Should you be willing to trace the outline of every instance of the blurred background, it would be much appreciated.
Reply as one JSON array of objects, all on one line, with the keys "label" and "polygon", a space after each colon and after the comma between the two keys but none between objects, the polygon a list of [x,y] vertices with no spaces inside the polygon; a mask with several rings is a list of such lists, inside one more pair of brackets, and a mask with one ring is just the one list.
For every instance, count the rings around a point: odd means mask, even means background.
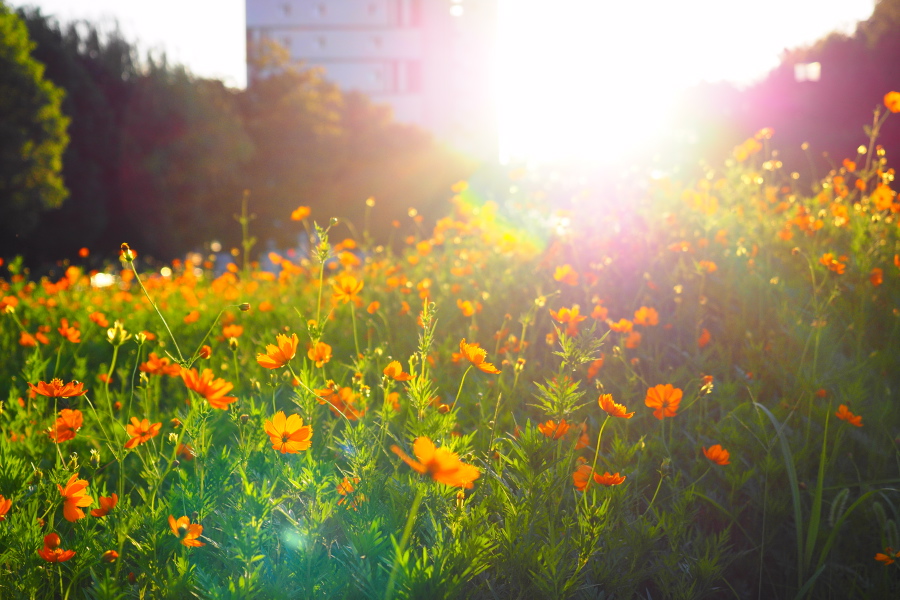
[{"label": "blurred background", "polygon": [[[451,184],[460,179],[481,180],[500,197],[508,171],[548,173],[573,194],[580,185],[615,187],[635,178],[696,175],[700,159],[720,165],[737,145],[763,127],[773,127],[781,161],[807,178],[821,176],[869,140],[864,130],[886,92],[900,87],[900,0],[760,0],[751,3],[705,0],[625,2],[578,0],[161,0],[152,3],[105,0],[0,0],[3,51],[0,68],[0,213],[0,257],[24,255],[31,266],[73,257],[85,246],[98,258],[112,255],[123,240],[164,261],[215,242],[226,249],[240,244],[240,228],[234,219],[247,192],[259,251],[297,247],[300,229],[289,213],[305,205],[320,223],[335,215],[361,224],[366,198],[375,198],[370,225],[375,240],[385,243],[412,207],[426,224],[446,213]],[[900,142],[900,128],[889,120],[880,139],[890,155]]]}]

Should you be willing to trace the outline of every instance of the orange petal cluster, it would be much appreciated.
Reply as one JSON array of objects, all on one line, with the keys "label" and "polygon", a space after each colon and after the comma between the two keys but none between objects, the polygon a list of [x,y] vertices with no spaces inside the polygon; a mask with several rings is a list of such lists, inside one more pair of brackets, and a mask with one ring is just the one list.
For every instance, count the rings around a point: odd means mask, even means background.
[{"label": "orange petal cluster", "polygon": [[203,527],[199,524],[192,524],[187,516],[180,517],[176,520],[173,515],[169,515],[168,520],[171,529],[174,535],[179,538],[183,545],[189,547],[200,547],[205,545],[205,542],[200,542],[198,538],[202,535]]},{"label": "orange petal cluster", "polygon": [[34,393],[48,397],[65,398],[81,396],[85,394],[88,390],[83,389],[83,383],[74,381],[64,384],[61,379],[55,378],[48,383],[41,381],[36,385],[29,383],[29,387]]},{"label": "orange petal cluster", "polygon": [[714,463],[722,466],[730,464],[730,453],[719,444],[715,444],[707,448],[703,446],[702,450],[705,457]]},{"label": "orange petal cluster", "polygon": [[77,473],[71,476],[65,487],[57,484],[58,489],[64,500],[63,515],[66,520],[73,522],[85,517],[82,507],[90,506],[93,502],[93,498],[87,495],[87,491],[88,481],[79,479]]},{"label": "orange petal cluster", "polygon": [[202,373],[198,374],[196,369],[181,369],[181,376],[187,388],[196,392],[204,397],[209,403],[213,407],[218,409],[227,410],[229,404],[236,401],[237,397],[227,397],[224,395],[232,390],[234,385],[220,378],[215,378],[210,369],[203,369]]},{"label": "orange petal cluster", "polygon": [[672,384],[660,384],[648,389],[645,401],[646,406],[654,409],[654,416],[659,419],[676,416],[683,393],[681,389],[672,387]]},{"label": "orange petal cluster", "polygon": [[49,433],[50,438],[57,443],[73,439],[78,429],[80,429],[83,423],[83,416],[80,410],[74,409],[62,409],[58,418]]},{"label": "orange petal cluster", "polygon": [[278,411],[271,421],[266,420],[264,424],[264,430],[269,435],[272,447],[282,453],[295,453],[309,449],[313,432],[311,425],[303,426],[303,420],[298,414],[293,414],[287,417],[283,411]]},{"label": "orange petal cluster", "polygon": [[98,496],[98,500],[100,508],[90,510],[90,514],[95,517],[101,517],[105,516],[113,509],[114,509],[118,502],[118,496],[115,492],[108,497]]},{"label": "orange petal cluster", "polygon": [[617,472],[613,474],[606,472],[602,474],[593,471],[591,467],[585,464],[578,466],[573,474],[573,484],[578,491],[584,491],[588,486],[591,479],[598,484],[609,486],[618,485],[624,482],[627,476],[621,475]]},{"label": "orange petal cluster", "polygon": [[266,347],[266,353],[261,353],[257,355],[257,362],[263,367],[269,369],[274,369],[283,367],[296,355],[297,347],[299,342],[297,334],[293,333],[290,338],[285,335],[279,333],[276,337],[276,345],[268,344]]},{"label": "orange petal cluster", "polygon": [[158,434],[162,426],[161,422],[151,424],[148,418],[139,421],[136,417],[131,417],[131,423],[126,425],[127,434],[132,437],[123,445],[127,450],[137,445],[145,443]]},{"label": "orange petal cluster", "polygon": [[48,562],[53,563],[64,562],[75,556],[75,550],[62,550],[59,546],[61,541],[57,533],[51,533],[44,537],[44,545],[42,550],[38,551],[39,556]]},{"label": "orange petal cluster", "polygon": [[627,409],[624,405],[615,403],[611,394],[601,394],[598,400],[598,403],[601,409],[605,411],[609,416],[628,419],[633,417],[634,412],[628,413]]},{"label": "orange petal cluster", "polygon": [[480,476],[480,472],[477,467],[463,463],[456,454],[444,448],[436,448],[433,442],[428,438],[423,436],[416,439],[413,445],[413,453],[418,460],[412,459],[395,444],[390,449],[395,453],[415,471],[422,474],[429,474],[437,482],[456,487],[472,488],[474,480]]},{"label": "orange petal cluster", "polygon": [[835,414],[838,418],[857,427],[862,427],[862,416],[853,414],[845,404],[840,404],[838,410]]},{"label": "orange petal cluster", "polygon": [[558,424],[553,420],[549,420],[545,423],[540,423],[538,426],[539,431],[546,437],[557,440],[567,433],[570,428],[570,424],[565,421],[565,419],[561,419]]},{"label": "orange petal cluster", "polygon": [[397,381],[410,381],[413,377],[410,373],[403,372],[401,364],[397,361],[391,361],[383,371],[384,375]]},{"label": "orange petal cluster", "polygon": [[486,350],[482,349],[478,343],[467,344],[464,337],[460,342],[460,353],[474,366],[485,373],[496,374],[501,373],[493,364],[485,362],[486,356]]}]

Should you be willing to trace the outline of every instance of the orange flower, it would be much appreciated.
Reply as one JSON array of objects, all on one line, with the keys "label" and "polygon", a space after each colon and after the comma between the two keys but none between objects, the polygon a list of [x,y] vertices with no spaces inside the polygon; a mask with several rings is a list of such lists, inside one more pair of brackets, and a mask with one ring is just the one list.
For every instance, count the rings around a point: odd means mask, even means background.
[{"label": "orange flower", "polygon": [[590,316],[594,319],[601,321],[605,321],[608,316],[608,309],[600,304],[594,306]]},{"label": "orange flower", "polygon": [[6,518],[6,516],[9,511],[11,507],[12,503],[11,499],[4,498],[2,494],[0,494],[0,522],[3,522]]},{"label": "orange flower", "polygon": [[401,364],[396,360],[389,363],[387,367],[383,370],[384,375],[397,381],[408,381],[414,378],[411,374],[403,372]]},{"label": "orange flower", "polygon": [[676,416],[679,405],[682,398],[682,390],[678,388],[674,388],[671,384],[660,384],[648,390],[645,402],[646,406],[655,409],[653,414],[658,419]]},{"label": "orange flower", "polygon": [[209,359],[211,357],[212,351],[211,347],[208,345],[204,345],[199,349],[198,354],[199,358],[205,359]]},{"label": "orange flower", "polygon": [[44,537],[44,546],[42,550],[38,551],[39,556],[48,562],[52,563],[63,562],[68,560],[75,556],[75,550],[63,550],[59,548],[60,542],[59,536],[55,533],[51,533]]},{"label": "orange flower", "polygon": [[833,253],[825,253],[820,257],[819,262],[830,270],[838,274],[844,274],[847,265],[842,262],[847,260],[846,256],[835,257]]},{"label": "orange flower", "polygon": [[589,484],[592,478],[597,484],[609,486],[618,485],[624,482],[626,478],[618,473],[611,474],[607,471],[603,475],[592,471],[591,467],[586,464],[579,465],[573,474],[573,483],[578,491],[585,491]]},{"label": "orange flower", "polygon": [[32,335],[26,332],[27,331],[22,331],[19,340],[19,344],[24,347],[36,347],[38,343],[37,339]]},{"label": "orange flower", "polygon": [[485,362],[486,356],[486,350],[482,349],[478,343],[467,344],[464,337],[460,343],[460,353],[474,366],[485,373],[496,374],[501,373],[493,364]]},{"label": "orange flower", "polygon": [[377,301],[373,301],[368,305],[367,310],[368,314],[373,314],[378,311],[380,307],[380,303]]},{"label": "orange flower", "polygon": [[612,331],[616,332],[625,333],[631,332],[633,328],[633,323],[628,320],[624,318],[617,322],[608,321],[608,325]]},{"label": "orange flower", "polygon": [[339,277],[337,282],[333,287],[333,296],[336,301],[346,303],[352,300],[356,300],[357,295],[361,292],[364,282],[351,275],[345,274]]},{"label": "orange flower", "polygon": [[882,563],[886,566],[894,563],[896,559],[900,558],[900,552],[896,552],[890,547],[885,547],[885,553],[876,553],[874,559],[877,561]]},{"label": "orange flower", "polygon": [[303,426],[303,420],[298,414],[293,414],[286,418],[284,411],[278,411],[271,421],[265,420],[264,429],[269,436],[275,450],[285,453],[295,453],[308,449],[311,445],[311,439],[313,432],[311,425]]},{"label": "orange flower", "polygon": [[196,369],[181,369],[181,376],[187,388],[196,392],[204,397],[209,403],[214,408],[226,410],[229,404],[236,401],[237,397],[227,397],[224,395],[232,390],[234,385],[220,378],[214,379],[214,375],[210,369],[204,369],[199,376]]},{"label": "orange flower", "polygon": [[64,384],[61,379],[53,378],[49,384],[42,381],[35,385],[28,383],[30,390],[37,394],[49,397],[67,398],[80,396],[85,394],[88,390],[82,389],[83,383],[74,381]]},{"label": "orange flower", "polygon": [[857,427],[862,427],[862,417],[851,412],[845,404],[841,404],[835,414],[838,418],[851,424]]},{"label": "orange flower", "polygon": [[80,343],[80,331],[77,323],[73,323],[71,327],[67,318],[61,318],[61,325],[58,329],[59,333],[69,341],[73,343]]},{"label": "orange flower", "polygon": [[101,517],[105,516],[117,505],[118,497],[115,492],[108,497],[99,496],[98,500],[100,508],[90,510],[90,514],[95,517]]},{"label": "orange flower", "polygon": [[884,97],[884,103],[886,107],[890,112],[895,113],[900,112],[900,92],[892,91],[887,93]]},{"label": "orange flower", "polygon": [[184,324],[190,324],[195,322],[199,320],[200,316],[200,312],[197,310],[191,310],[183,319]]},{"label": "orange flower", "polygon": [[89,315],[90,320],[98,325],[103,328],[109,327],[109,322],[103,313],[99,312],[94,312]]},{"label": "orange flower", "polygon": [[698,269],[702,272],[708,273],[712,273],[717,270],[717,266],[714,262],[706,260],[702,260],[698,262]]},{"label": "orange flower", "polygon": [[459,460],[458,455],[444,448],[436,448],[433,442],[428,438],[423,436],[416,439],[413,445],[413,452],[418,461],[412,459],[396,445],[391,446],[391,450],[396,454],[414,470],[422,474],[429,473],[436,482],[456,487],[472,488],[474,480],[480,476],[480,472],[477,467],[463,463]]},{"label": "orange flower", "polygon": [[615,403],[611,394],[603,394],[599,396],[598,401],[600,408],[606,412],[609,416],[628,419],[633,417],[634,412],[628,413],[626,407],[621,404]]},{"label": "orange flower", "polygon": [[550,313],[553,319],[563,324],[567,324],[566,333],[571,336],[578,334],[578,324],[586,319],[587,317],[580,314],[580,308],[576,303],[571,309],[563,307],[557,312],[551,309]]},{"label": "orange flower", "polygon": [[173,515],[169,515],[168,520],[171,529],[174,535],[179,538],[183,545],[189,547],[200,547],[206,544],[198,540],[202,533],[203,529],[202,525],[190,523],[190,519],[186,516],[179,517],[176,521]]},{"label": "orange flower", "polygon": [[310,360],[314,361],[317,368],[321,368],[326,363],[330,361],[332,354],[332,347],[324,342],[317,342],[316,344],[308,349],[307,355]]},{"label": "orange flower", "polygon": [[306,206],[299,206],[298,208],[291,212],[291,220],[298,221],[302,221],[310,215],[311,211],[310,207]]},{"label": "orange flower", "polygon": [[234,324],[224,326],[222,330],[222,334],[223,338],[238,338],[242,335],[243,331],[243,327],[240,325]]},{"label": "orange flower", "polygon": [[116,561],[119,557],[119,553],[114,550],[107,550],[101,555],[101,559],[103,562],[112,563]]},{"label": "orange flower", "polygon": [[155,352],[151,352],[148,357],[147,361],[139,365],[139,370],[150,375],[168,375],[172,377],[180,376],[181,367],[173,363],[166,357],[159,358]]},{"label": "orange flower", "polygon": [[553,278],[557,281],[572,286],[578,285],[578,273],[574,270],[570,264],[564,264],[556,268]]},{"label": "orange flower", "polygon": [[93,498],[87,495],[87,491],[88,481],[79,479],[77,473],[72,475],[65,487],[57,484],[60,493],[64,499],[64,504],[63,513],[66,520],[73,522],[86,517],[81,508],[93,504]]},{"label": "orange flower", "polygon": [[699,337],[697,341],[698,348],[702,349],[708,345],[711,340],[711,335],[707,328],[703,328]]},{"label": "orange flower", "polygon": [[336,415],[343,415],[350,421],[356,420],[365,414],[365,409],[360,410],[355,407],[356,397],[351,388],[347,387],[337,389],[333,382],[329,380],[327,388],[314,390],[317,395],[317,401],[321,404],[328,404],[331,411]]},{"label": "orange flower", "polygon": [[562,418],[558,425],[554,420],[549,420],[545,423],[539,423],[538,428],[542,434],[549,438],[558,439],[565,435],[571,426]]},{"label": "orange flower", "polygon": [[187,462],[192,461],[196,456],[196,452],[193,447],[189,444],[179,444],[176,451],[177,455],[183,460]]},{"label": "orange flower", "polygon": [[645,326],[657,326],[659,321],[658,313],[655,309],[642,306],[634,313],[634,324]]},{"label": "orange flower", "polygon": [[877,267],[872,269],[869,277],[870,283],[874,286],[880,286],[883,282],[883,270]]},{"label": "orange flower", "polygon": [[[353,493],[356,490],[354,486],[360,482],[360,478],[355,476],[352,480],[345,476],[342,481],[337,485],[336,492],[343,497],[338,502],[338,506],[345,504],[348,500],[347,496]],[[349,505],[350,508],[357,509],[358,503],[365,500],[365,496],[358,494],[353,498]]]},{"label": "orange flower", "polygon": [[730,464],[730,453],[719,444],[715,444],[708,448],[703,447],[702,450],[707,459],[715,463],[722,466]]},{"label": "orange flower", "polygon": [[51,439],[57,443],[73,439],[77,430],[81,428],[83,421],[82,413],[79,410],[65,409],[60,410],[60,416],[56,421],[49,433]]},{"label": "orange flower", "polygon": [[587,378],[592,379],[598,374],[599,370],[603,367],[605,360],[605,355],[602,353],[600,358],[591,362],[588,368],[587,373]]},{"label": "orange flower", "polygon": [[133,436],[123,445],[127,450],[137,445],[145,443],[158,434],[162,424],[161,422],[150,425],[149,419],[145,418],[140,421],[135,417],[131,417],[131,424],[127,424],[126,428],[128,435]]},{"label": "orange flower", "polygon": [[266,347],[266,354],[257,354],[257,362],[263,367],[269,369],[275,369],[285,366],[295,355],[299,341],[296,332],[289,338],[281,333],[276,336],[277,346],[269,344]]}]

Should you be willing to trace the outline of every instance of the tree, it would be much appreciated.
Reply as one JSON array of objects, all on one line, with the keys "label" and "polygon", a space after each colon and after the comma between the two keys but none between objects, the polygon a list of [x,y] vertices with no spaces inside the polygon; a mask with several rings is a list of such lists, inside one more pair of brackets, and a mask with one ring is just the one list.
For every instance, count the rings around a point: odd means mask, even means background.
[{"label": "tree", "polygon": [[68,120],[62,113],[61,106],[64,92],[44,78],[44,66],[30,55],[34,47],[23,20],[0,2],[0,241],[0,248],[7,251],[17,251],[17,241],[35,229],[42,211],[60,206],[66,198],[68,193],[61,176],[62,156],[68,142],[67,130]]}]

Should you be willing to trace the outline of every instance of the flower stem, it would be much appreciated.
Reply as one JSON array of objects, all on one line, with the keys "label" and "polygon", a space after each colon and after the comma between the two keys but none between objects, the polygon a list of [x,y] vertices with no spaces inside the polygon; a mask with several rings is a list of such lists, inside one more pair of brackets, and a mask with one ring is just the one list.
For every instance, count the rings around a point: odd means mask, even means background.
[{"label": "flower stem", "polygon": [[424,495],[422,486],[420,486],[409,511],[407,520],[400,543],[397,547],[391,571],[385,593],[384,600],[390,600],[393,596],[393,590],[396,578],[398,566],[398,560],[402,555],[406,548],[412,529],[418,509]]},{"label": "flower stem", "polygon": [[587,507],[587,491],[590,486],[596,467],[598,459],[602,436],[605,427],[610,418],[608,413],[599,431],[595,450],[595,454],[585,490],[584,495],[585,507]]},{"label": "flower stem", "polygon": [[453,403],[452,403],[450,407],[450,412],[454,409],[462,390],[464,382],[468,373],[471,369],[473,365],[469,365],[464,374],[461,380],[459,388]]}]

